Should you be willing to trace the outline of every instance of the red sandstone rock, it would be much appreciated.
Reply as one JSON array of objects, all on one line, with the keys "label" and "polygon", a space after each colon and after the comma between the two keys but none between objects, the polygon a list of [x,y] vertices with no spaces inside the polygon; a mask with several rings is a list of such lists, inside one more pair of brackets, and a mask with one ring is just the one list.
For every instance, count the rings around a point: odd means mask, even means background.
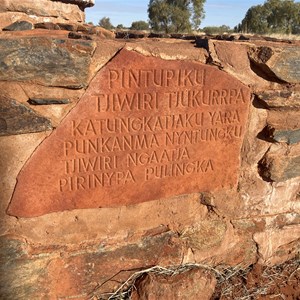
[{"label": "red sandstone rock", "polygon": [[267,121],[267,125],[260,135],[261,138],[271,139],[273,141],[280,142],[284,142],[290,144],[295,144],[300,142],[300,110],[285,110],[283,111],[270,111],[268,115]]},{"label": "red sandstone rock", "polygon": [[255,90],[260,89],[264,90],[268,87],[270,83],[259,76],[252,70],[248,55],[248,51],[249,45],[239,42],[233,42],[221,41],[209,40],[209,48],[210,54],[214,64],[221,66],[226,72],[235,76],[245,84],[250,85]]},{"label": "red sandstone rock", "polygon": [[200,270],[193,270],[188,272],[173,276],[163,275],[149,274],[140,279],[135,285],[136,289],[133,289],[132,300],[137,300],[146,299],[151,300],[170,299],[193,300],[191,299],[200,300],[210,300],[214,291],[216,283],[216,279],[212,276]]},{"label": "red sandstone rock", "polygon": [[[266,182],[257,174],[257,163],[269,149],[270,172],[279,179],[282,174],[292,175],[300,164],[295,159],[300,153],[295,150],[298,145],[288,146],[285,140],[280,140],[280,151],[276,151],[270,142],[256,137],[267,123],[277,130],[298,130],[299,122],[297,87],[289,85],[290,97],[278,92],[270,93],[270,89],[286,91],[288,87],[284,84],[280,87],[272,82],[266,81],[268,86],[266,103],[278,111],[252,107],[241,157],[243,165],[237,190],[222,190],[212,193],[211,201],[200,202],[198,193],[189,194],[133,205],[112,208],[79,210],[57,213],[36,218],[14,218],[4,214],[15,187],[17,175],[23,166],[47,135],[46,133],[24,134],[0,137],[1,158],[0,165],[1,182],[0,195],[0,235],[14,234],[18,240],[7,237],[1,238],[1,277],[0,294],[3,299],[66,299],[88,299],[93,291],[97,295],[114,290],[120,285],[114,281],[123,282],[135,271],[125,272],[107,282],[114,275],[123,269],[143,269],[156,264],[165,266],[190,262],[218,265],[246,266],[254,263],[259,256],[263,263],[275,263],[297,255],[299,248],[299,177],[280,182]],[[109,61],[125,43],[135,51],[145,55],[173,59],[206,61],[206,50],[197,48],[188,42],[154,41],[142,41],[136,42],[97,40],[98,46],[92,58],[91,69],[93,74]],[[25,81],[19,82],[1,81],[1,93],[27,105],[28,98],[33,97],[70,99],[71,103],[64,106],[30,106],[44,117],[50,118],[57,126],[74,106],[85,91],[31,84]],[[252,87],[258,77],[250,77],[245,49],[239,54],[239,47],[225,42],[213,41],[223,45],[216,47],[217,57],[225,71]],[[38,34],[41,38],[46,35],[58,39],[66,39],[67,32],[42,30]],[[126,67],[128,61],[119,59],[119,68]],[[163,282],[167,294],[172,283]],[[198,292],[196,284],[187,292]],[[37,30],[32,30],[27,36],[36,36]],[[24,38],[23,33],[17,32],[12,35]],[[158,291],[157,278],[152,286]],[[36,177],[32,176],[32,184],[36,183]],[[5,38],[13,34],[2,33]],[[182,278],[182,284],[190,280]],[[288,170],[284,162],[291,166]],[[101,87],[106,86],[103,80]]]},{"label": "red sandstone rock", "polygon": [[136,43],[126,43],[126,49],[133,50],[146,56],[151,56],[168,60],[182,60],[195,61],[199,62],[206,63],[208,56],[208,52],[204,49],[199,49],[195,47],[191,47],[191,42],[186,40],[164,39],[158,40],[143,39],[134,42]]},{"label": "red sandstone rock", "polygon": [[258,245],[259,252],[260,256],[260,262],[266,264],[274,265],[285,261],[292,258],[296,255],[299,250],[300,243],[299,239],[300,233],[300,228],[299,223],[291,225],[289,224],[285,226],[281,226],[276,228],[276,226],[267,228],[262,232],[255,233],[254,239]]},{"label": "red sandstone rock", "polygon": [[253,47],[249,52],[249,56],[252,62],[258,66],[263,72],[268,75],[270,79],[274,78],[281,81],[291,83],[300,83],[299,66],[299,60],[300,50],[298,46],[282,47],[260,46],[262,47]]},{"label": "red sandstone rock", "polygon": [[97,26],[98,27],[91,28],[91,33],[94,33],[101,38],[105,38],[114,39],[115,37],[115,33],[113,33],[113,32],[101,27]]},{"label": "red sandstone rock", "polygon": [[87,7],[91,7],[95,5],[95,0],[50,0],[53,1],[59,1],[63,3],[75,4],[79,6],[80,8],[84,10]]},{"label": "red sandstone rock", "polygon": [[273,144],[269,150],[259,163],[259,171],[262,178],[268,181],[281,182],[293,178],[300,176],[300,145],[299,143],[294,146],[288,146],[284,144]]},{"label": "red sandstone rock", "polygon": [[168,62],[153,58],[147,58],[135,53],[124,50],[101,70],[91,84],[87,92],[76,107],[45,142],[37,150],[18,176],[18,183],[8,213],[17,216],[30,217],[52,212],[71,209],[126,205],[187,193],[210,190],[218,190],[235,186],[237,182],[239,162],[239,156],[249,104],[249,89],[230,76],[212,67],[192,62]]},{"label": "red sandstone rock", "polygon": [[[16,13],[40,17],[42,17],[45,22],[50,21],[49,19],[59,21],[58,18],[66,20],[70,22],[84,22],[85,17],[83,11],[76,5],[68,4],[56,1],[42,0],[37,1],[27,0],[18,1],[12,0],[6,0],[0,2],[0,20],[4,17],[6,13],[13,13],[13,15]],[[37,22],[43,22],[41,20]]]},{"label": "red sandstone rock", "polygon": [[258,97],[260,101],[269,108],[274,109],[289,110],[287,109],[294,110],[299,110],[300,106],[300,93],[299,89],[297,90],[269,90],[258,93],[257,94]]},{"label": "red sandstone rock", "polygon": [[[12,236],[0,236],[0,243],[1,279],[0,292],[1,297],[5,299],[57,299],[61,298],[82,299],[92,299],[92,295],[98,298],[102,295],[112,292],[118,288],[121,282],[126,281],[130,275],[139,269],[143,269],[147,265],[179,265],[181,257],[181,248],[172,241],[173,234],[168,232],[151,238],[145,238],[138,244],[125,245],[114,249],[110,249],[99,243],[97,249],[92,249],[86,248],[82,251],[69,253],[72,255],[65,255],[65,247],[59,247],[50,245],[42,250],[35,252],[26,241]],[[8,275],[3,276],[4,270]]]}]

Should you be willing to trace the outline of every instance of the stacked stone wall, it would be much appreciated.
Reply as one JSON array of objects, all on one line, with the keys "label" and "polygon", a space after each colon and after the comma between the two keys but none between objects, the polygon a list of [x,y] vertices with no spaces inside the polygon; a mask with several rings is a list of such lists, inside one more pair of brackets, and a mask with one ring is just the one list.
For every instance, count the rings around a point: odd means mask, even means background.
[{"label": "stacked stone wall", "polygon": [[145,297],[158,285],[159,292],[174,299],[209,299],[215,289],[217,274],[214,270],[209,276],[202,271],[233,267],[246,268],[257,263],[272,266],[296,257],[299,250],[300,109],[299,41],[271,41],[253,39],[228,41],[198,37],[197,40],[150,38],[136,39],[103,39],[93,31],[70,32],[66,30],[33,29],[24,31],[3,31],[0,36],[0,169],[1,179],[0,198],[1,246],[0,295],[4,299],[101,299],[119,288],[131,275],[143,270],[184,270],[170,280],[153,279],[140,283]]}]

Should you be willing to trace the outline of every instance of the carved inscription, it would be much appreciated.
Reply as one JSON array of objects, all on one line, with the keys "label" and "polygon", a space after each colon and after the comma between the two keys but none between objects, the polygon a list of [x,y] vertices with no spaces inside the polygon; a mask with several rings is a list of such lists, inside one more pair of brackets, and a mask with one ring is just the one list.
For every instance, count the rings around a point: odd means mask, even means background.
[{"label": "carved inscription", "polygon": [[[78,105],[66,118],[53,134],[47,139],[21,172],[18,185],[9,210],[11,214],[29,216],[67,209],[121,205],[157,199],[179,194],[211,190],[235,186],[237,179],[240,149],[245,130],[250,96],[248,88],[230,76],[212,67],[193,62],[168,62],[153,58],[146,58],[138,54],[123,50],[94,79],[85,95]],[[26,173],[42,174],[41,179],[48,178],[44,184],[40,182],[41,196],[33,196],[34,187],[29,187],[26,177]],[[32,209],[20,194],[25,187],[27,196],[41,200],[44,195],[49,203]],[[41,154],[48,150],[50,156],[44,166],[40,166]],[[21,209],[15,204],[19,201],[25,201]]]},{"label": "carved inscription", "polygon": [[[198,160],[191,153],[190,148],[210,142],[217,141],[229,141],[241,138],[243,131],[239,111],[235,106],[247,104],[243,89],[219,90],[208,90],[204,89],[205,71],[200,69],[191,71],[183,70],[131,70],[125,71],[109,70],[109,84],[111,88],[120,87],[119,92],[103,94],[94,97],[95,119],[72,119],[70,129],[70,139],[63,142],[64,163],[66,176],[59,179],[60,192],[100,188],[106,186],[123,185],[168,177],[189,176],[193,174],[214,172],[214,162],[212,157],[204,157]],[[105,112],[119,112],[113,116],[107,119]],[[154,92],[140,92],[146,88],[156,88]],[[168,91],[176,85],[184,90],[174,91]],[[142,177],[134,170],[138,168],[144,169]],[[141,111],[147,111],[147,116],[134,114]],[[188,88],[195,86],[202,90],[192,90]],[[124,112],[131,112],[130,118],[126,114],[122,117]],[[135,92],[127,91],[134,86]],[[183,113],[176,112],[183,108]]]}]

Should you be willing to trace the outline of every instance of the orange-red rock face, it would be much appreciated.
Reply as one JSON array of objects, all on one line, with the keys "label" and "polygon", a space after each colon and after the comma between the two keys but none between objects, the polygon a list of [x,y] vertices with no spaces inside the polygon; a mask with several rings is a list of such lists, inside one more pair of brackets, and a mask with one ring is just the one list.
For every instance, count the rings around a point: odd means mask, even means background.
[{"label": "orange-red rock face", "polygon": [[91,0],[83,1],[85,0],[73,0],[59,1],[41,0],[37,1],[25,0],[21,1],[11,0],[6,0],[0,2],[0,28],[5,27],[16,21],[19,21],[23,20],[30,21],[33,23],[46,22],[54,21],[55,23],[59,22],[66,23],[66,22],[73,23],[83,23],[85,19],[84,8],[93,4]]},{"label": "orange-red rock face", "polygon": [[123,50],[105,67],[98,74],[79,103],[70,113],[53,133],[35,152],[18,176],[18,183],[8,210],[9,214],[17,216],[30,217],[46,214],[51,212],[83,208],[108,207],[131,204],[194,192],[220,190],[236,186],[239,163],[239,156],[247,119],[250,96],[249,89],[229,75],[209,66],[190,62],[170,62],[152,58],[146,58],[136,53]]},{"label": "orange-red rock face", "polygon": [[[166,299],[209,299],[215,288],[214,297],[224,295],[220,289],[220,277],[227,278],[230,270],[237,271],[259,262],[272,265],[283,262],[298,255],[300,226],[299,201],[300,110],[299,105],[300,78],[295,59],[300,42],[268,42],[264,40],[228,41],[209,39],[207,49],[197,47],[190,40],[164,39],[159,36],[136,40],[130,39],[99,39],[98,28],[83,26],[79,24],[60,24],[60,20],[36,25],[34,30],[1,32],[0,66],[0,141],[0,291],[1,299],[76,299],[107,298],[135,273],[143,274],[136,283],[131,297]],[[231,172],[232,177],[226,179],[222,189],[220,177],[211,177],[209,171],[198,177],[199,184],[210,184],[212,192],[188,193],[130,205],[123,205],[129,183],[108,188],[115,195],[114,187],[121,195],[116,206],[55,212],[38,217],[16,218],[6,213],[16,187],[22,201],[14,203],[15,212],[37,213],[38,209],[69,209],[60,204],[70,205],[70,201],[49,202],[49,195],[55,191],[53,181],[67,176],[59,163],[61,152],[65,141],[93,139],[94,123],[74,128],[77,134],[75,138],[70,131],[73,121],[104,119],[142,118],[144,113],[153,116],[206,113],[219,109],[208,105],[177,107],[154,111],[150,108],[150,98],[140,98],[146,109],[126,109],[131,102],[131,97],[123,99],[125,90],[128,94],[183,91],[191,89],[192,74],[186,74],[186,87],[179,89],[171,71],[166,73],[163,81],[173,85],[165,90],[159,86],[160,70],[171,70],[181,70],[186,66],[207,71],[214,85],[202,89],[230,89],[232,85],[245,87],[235,80],[240,81],[251,89],[253,96],[241,149],[236,151],[239,140],[223,141],[232,153],[223,153],[224,166],[221,173]],[[149,192],[155,197],[171,182],[174,188],[171,193],[189,188],[196,178],[178,176],[173,178],[157,179]],[[155,89],[136,86],[141,68],[155,69],[157,76]],[[219,161],[218,142],[198,143],[193,155],[207,154],[205,149],[208,145],[214,160]],[[105,110],[105,97],[101,96],[100,113],[95,106],[100,92],[107,94],[115,93],[114,112]],[[135,173],[155,165],[155,161],[145,162],[146,156],[141,156],[142,162],[132,168]],[[131,87],[119,87],[121,76],[119,70],[128,75],[131,69]],[[32,194],[21,195],[19,185],[38,190],[39,199],[30,198]],[[127,152],[115,149],[108,155],[127,158]],[[104,133],[102,137],[135,135],[127,132]],[[270,60],[262,61],[265,47],[272,48]],[[94,41],[74,40],[77,34],[87,35]],[[224,186],[232,180],[237,169],[237,186]],[[158,121],[154,134],[159,136],[164,134]],[[288,72],[278,72],[283,59]],[[90,205],[83,196],[75,203]],[[81,158],[98,157],[84,153],[76,154]],[[193,149],[194,144],[176,146],[176,150],[186,147]],[[220,106],[222,111],[232,110],[234,106]],[[162,276],[148,270],[164,270]],[[246,112],[242,104],[233,109]],[[186,271],[176,276],[168,271]],[[141,189],[139,180],[132,190]],[[138,201],[145,201],[144,194],[140,193]],[[244,114],[238,114],[244,127]],[[44,181],[48,188],[42,196]],[[291,270],[297,277],[296,264]],[[147,73],[148,80],[151,84],[151,72]],[[186,130],[179,127],[169,132]],[[205,128],[212,121],[206,118]],[[84,176],[84,171],[78,174],[68,176]],[[164,147],[153,149],[159,153]],[[231,155],[236,155],[236,160],[230,160]],[[296,291],[298,286],[291,276]],[[229,171],[225,168],[227,163],[231,165]],[[228,126],[220,123],[214,127]],[[58,27],[65,30],[50,30]],[[118,110],[122,102],[123,111]]]}]

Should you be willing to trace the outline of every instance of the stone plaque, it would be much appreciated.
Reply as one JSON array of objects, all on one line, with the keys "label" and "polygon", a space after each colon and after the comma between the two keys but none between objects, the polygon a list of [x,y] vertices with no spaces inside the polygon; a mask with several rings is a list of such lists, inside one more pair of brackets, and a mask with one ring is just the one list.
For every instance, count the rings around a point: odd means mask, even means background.
[{"label": "stone plaque", "polygon": [[236,187],[237,181],[240,151],[249,109],[250,92],[247,87],[231,76],[213,67],[194,62],[180,61],[165,61],[157,58],[147,57],[123,49],[118,55],[99,72],[78,104],[67,116],[55,131],[40,145],[19,174],[14,194],[8,210],[9,214],[21,217],[31,217],[59,211],[76,209],[109,207],[133,204],[182,194]]}]

